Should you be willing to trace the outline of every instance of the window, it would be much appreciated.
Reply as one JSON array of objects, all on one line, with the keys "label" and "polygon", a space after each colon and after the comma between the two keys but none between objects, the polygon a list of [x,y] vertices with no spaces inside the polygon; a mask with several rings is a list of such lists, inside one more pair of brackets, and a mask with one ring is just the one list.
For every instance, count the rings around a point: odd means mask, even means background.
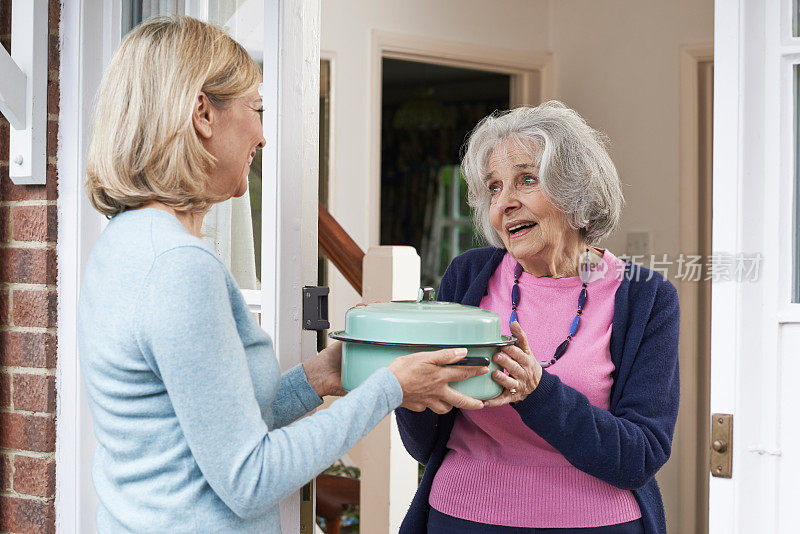
[{"label": "window", "polygon": [[792,244],[793,248],[792,291],[792,302],[796,303],[800,302],[800,65],[795,64],[793,68],[794,138],[793,148],[794,152],[794,191],[793,214]]},{"label": "window", "polygon": [[793,0],[792,11],[792,37],[800,37],[800,0]]}]

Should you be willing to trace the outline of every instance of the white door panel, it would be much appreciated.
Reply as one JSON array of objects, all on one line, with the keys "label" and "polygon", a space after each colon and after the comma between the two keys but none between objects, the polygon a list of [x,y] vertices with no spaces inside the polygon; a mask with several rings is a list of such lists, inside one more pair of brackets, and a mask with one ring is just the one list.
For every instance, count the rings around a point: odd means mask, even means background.
[{"label": "white door panel", "polygon": [[[169,13],[183,13],[225,25],[263,67],[264,133],[267,143],[262,153],[261,200],[261,236],[252,244],[261,251],[260,284],[244,289],[250,309],[260,314],[262,326],[274,339],[281,367],[285,370],[315,355],[316,334],[301,329],[301,286],[317,284],[317,203],[319,58],[320,0],[179,0],[159,3]],[[57,461],[57,489],[56,522],[58,532],[93,533],[96,499],[89,470],[95,444],[91,420],[78,367],[75,316],[80,278],[86,257],[103,226],[104,219],[87,204],[82,186],[93,100],[104,69],[126,28],[131,25],[131,3],[121,0],[80,0],[65,2],[62,8],[61,132],[77,132],[63,137],[59,150],[59,309]],[[283,532],[299,532],[299,492],[281,503]],[[252,230],[244,236],[253,241]]]},{"label": "white door panel", "polygon": [[800,388],[796,386],[800,315],[795,284],[797,265],[796,172],[796,95],[794,64],[800,62],[798,39],[792,36],[792,19],[796,6],[793,0],[717,1],[715,7],[715,85],[713,251],[763,255],[756,281],[714,283],[712,290],[711,413],[733,413],[733,470],[731,479],[710,477],[709,527],[712,534],[763,532],[786,534],[797,531],[796,504],[800,496],[795,477],[799,467],[800,444],[793,411],[800,403]]}]

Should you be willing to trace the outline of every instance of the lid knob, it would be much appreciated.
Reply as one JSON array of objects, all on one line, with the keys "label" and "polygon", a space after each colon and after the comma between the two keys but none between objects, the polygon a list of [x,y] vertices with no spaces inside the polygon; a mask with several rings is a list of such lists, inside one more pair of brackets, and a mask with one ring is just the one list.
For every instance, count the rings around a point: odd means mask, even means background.
[{"label": "lid knob", "polygon": [[419,289],[417,300],[417,302],[430,302],[435,301],[435,290],[431,287],[424,287]]}]

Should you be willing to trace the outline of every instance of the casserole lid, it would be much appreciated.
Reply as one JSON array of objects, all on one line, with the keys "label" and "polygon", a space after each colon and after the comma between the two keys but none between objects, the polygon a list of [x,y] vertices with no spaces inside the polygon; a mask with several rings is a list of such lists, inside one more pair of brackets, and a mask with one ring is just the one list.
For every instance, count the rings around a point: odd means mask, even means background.
[{"label": "casserole lid", "polygon": [[501,335],[501,320],[498,314],[481,308],[454,303],[434,301],[433,288],[422,288],[416,301],[395,301],[354,307],[347,311],[345,319],[345,330],[332,333],[330,337],[344,341],[358,342],[385,345],[457,347],[497,346],[514,344],[516,340],[511,336]]}]

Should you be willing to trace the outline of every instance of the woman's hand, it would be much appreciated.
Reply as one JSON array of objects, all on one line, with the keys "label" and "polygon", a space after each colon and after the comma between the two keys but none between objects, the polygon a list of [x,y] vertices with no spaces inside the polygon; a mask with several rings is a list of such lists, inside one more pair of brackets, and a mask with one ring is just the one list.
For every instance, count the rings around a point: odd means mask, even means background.
[{"label": "woman's hand", "polygon": [[309,383],[320,398],[327,395],[344,396],[347,392],[343,389],[341,379],[341,366],[342,344],[340,341],[334,341],[320,352],[311,360],[302,364]]},{"label": "woman's hand", "polygon": [[494,361],[508,371],[508,375],[499,370],[493,372],[492,378],[504,388],[503,392],[495,398],[485,401],[485,407],[491,407],[500,406],[508,403],[521,401],[536,389],[542,376],[542,367],[531,352],[526,336],[519,323],[515,321],[511,326],[511,332],[517,339],[516,345],[503,347],[501,352],[494,355]]},{"label": "woman's hand", "polygon": [[458,366],[447,367],[447,364],[455,363],[467,356],[467,349],[443,349],[438,351],[417,353],[399,357],[392,361],[388,367],[396,377],[403,390],[403,400],[402,407],[419,412],[428,408],[439,414],[448,413],[452,408],[469,409],[479,409],[484,406],[484,402],[465,395],[450,387],[448,383],[488,373],[488,367]]}]

